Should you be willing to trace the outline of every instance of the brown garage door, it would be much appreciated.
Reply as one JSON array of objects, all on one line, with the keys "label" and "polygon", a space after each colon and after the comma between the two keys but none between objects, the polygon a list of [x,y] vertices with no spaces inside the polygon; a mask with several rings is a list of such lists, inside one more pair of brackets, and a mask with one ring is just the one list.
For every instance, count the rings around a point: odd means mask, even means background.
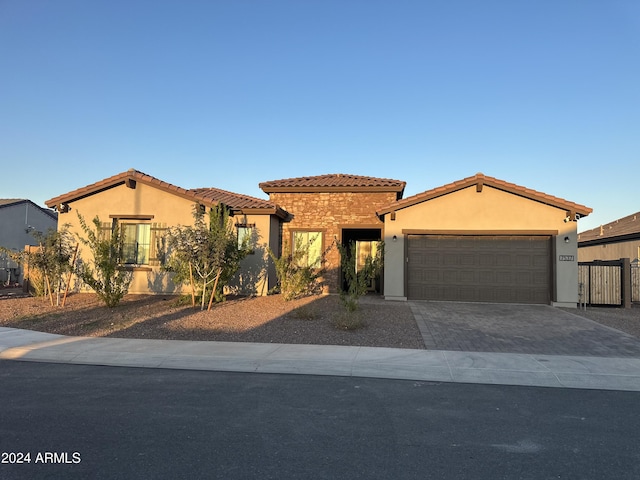
[{"label": "brown garage door", "polygon": [[529,303],[549,303],[551,290],[551,236],[460,236],[438,235],[408,235],[408,299],[484,302]]}]

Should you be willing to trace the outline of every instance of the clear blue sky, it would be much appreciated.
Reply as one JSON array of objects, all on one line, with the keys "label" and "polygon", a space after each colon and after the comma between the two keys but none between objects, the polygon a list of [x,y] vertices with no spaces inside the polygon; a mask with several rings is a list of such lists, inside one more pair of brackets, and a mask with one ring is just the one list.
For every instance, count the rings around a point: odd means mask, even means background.
[{"label": "clear blue sky", "polygon": [[211,186],[265,198],[257,183],[267,180],[330,173],[348,173],[406,180],[405,197],[479,172],[592,207],[595,213],[578,223],[580,232],[640,210],[640,3],[636,0],[464,0],[252,0],[201,1],[133,0],[0,0],[0,198],[28,198],[42,206],[47,199],[132,168],[185,188]]}]

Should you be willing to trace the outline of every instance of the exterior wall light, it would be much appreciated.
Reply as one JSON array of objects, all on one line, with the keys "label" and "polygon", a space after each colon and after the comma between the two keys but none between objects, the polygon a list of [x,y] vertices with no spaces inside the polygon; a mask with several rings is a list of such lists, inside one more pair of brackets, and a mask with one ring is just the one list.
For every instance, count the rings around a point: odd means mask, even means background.
[{"label": "exterior wall light", "polygon": [[567,236],[565,237],[564,238],[564,242],[568,244],[570,242],[570,238]]},{"label": "exterior wall light", "polygon": [[395,234],[392,238],[393,242],[397,242],[397,237]]}]

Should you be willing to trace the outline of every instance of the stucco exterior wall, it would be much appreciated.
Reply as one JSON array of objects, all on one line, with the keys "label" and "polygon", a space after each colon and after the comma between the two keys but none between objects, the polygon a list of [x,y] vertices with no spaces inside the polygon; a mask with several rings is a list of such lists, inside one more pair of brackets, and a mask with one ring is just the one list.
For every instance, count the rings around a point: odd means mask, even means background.
[{"label": "stucco exterior wall", "polygon": [[[553,234],[554,256],[553,262],[554,288],[552,295],[554,304],[575,307],[578,301],[577,226],[576,222],[565,222],[566,211],[485,185],[481,192],[476,192],[476,185],[396,211],[396,220],[391,220],[391,214],[385,215],[385,255],[384,288],[385,299],[406,299],[405,284],[405,247],[406,235],[403,230],[420,230],[445,231],[452,234],[466,232],[489,232],[496,234],[507,232],[514,234],[518,232]],[[560,256],[573,255],[574,261],[559,261]],[[564,242],[565,236],[569,239],[568,243]]]},{"label": "stucco exterior wall", "polygon": [[[70,211],[59,215],[59,225],[69,224],[70,231],[76,235],[84,236],[78,218],[78,214],[82,215],[89,226],[93,218],[97,215],[103,223],[112,221],[111,216],[142,216],[150,218],[150,222],[168,227],[180,225],[184,226],[193,225],[193,213],[194,203],[192,199],[184,198],[137,181],[135,189],[129,188],[123,184],[69,203]],[[257,268],[265,262],[261,252],[266,253],[266,248],[261,246],[269,241],[271,224],[270,215],[250,215],[241,222],[255,224],[258,236],[256,240],[256,253],[246,258],[241,266],[257,280],[257,285],[247,285],[248,277],[247,273],[243,278],[236,279],[234,286],[239,293],[250,293],[265,294],[269,287],[269,279],[266,273],[259,273]],[[161,267],[145,265],[134,269],[132,282],[128,293],[137,294],[159,293],[164,294],[177,294],[189,291],[189,286],[174,285],[171,274],[161,271]],[[91,261],[92,257],[87,247],[80,244],[79,257],[86,261]],[[232,216],[233,224],[239,222]]]},{"label": "stucco exterior wall", "polygon": [[617,260],[621,258],[628,258],[632,261],[637,260],[640,256],[640,239],[628,241],[588,246],[579,246],[578,251],[578,261],[585,262],[597,260]]},{"label": "stucco exterior wall", "polygon": [[[50,229],[56,229],[57,221],[28,200],[0,208],[0,245],[16,252],[24,250],[26,245],[38,245],[37,241],[31,232],[38,232],[45,234]],[[0,282],[5,282],[10,278],[11,282],[22,282],[22,267],[0,252]]]},{"label": "stucco exterior wall", "polygon": [[294,216],[292,220],[283,224],[282,231],[282,242],[292,246],[292,232],[296,230],[315,230],[323,232],[323,249],[327,251],[326,260],[325,291],[333,293],[339,291],[340,267],[340,256],[334,242],[342,242],[341,233],[343,228],[378,228],[383,229],[383,222],[375,215],[376,210],[396,200],[396,192],[326,192],[322,193],[270,193],[270,200]]},{"label": "stucco exterior wall", "polygon": [[[240,269],[230,284],[230,291],[236,293],[258,295],[267,295],[270,289],[276,286],[276,278],[275,271],[269,256],[268,248],[278,250],[278,219],[269,215],[237,215],[231,219],[235,225],[239,224],[250,225],[254,226],[254,234],[250,246],[252,251],[241,263]],[[275,240],[271,232],[275,227],[276,235]]]}]

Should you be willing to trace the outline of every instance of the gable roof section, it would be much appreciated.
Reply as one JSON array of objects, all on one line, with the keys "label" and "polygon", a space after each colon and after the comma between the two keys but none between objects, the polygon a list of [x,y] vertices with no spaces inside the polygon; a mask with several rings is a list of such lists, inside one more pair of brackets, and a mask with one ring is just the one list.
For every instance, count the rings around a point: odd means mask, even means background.
[{"label": "gable roof section", "polygon": [[635,239],[640,238],[640,211],[630,215],[581,233],[578,236],[578,245],[583,246],[594,245]]},{"label": "gable roof section", "polygon": [[238,194],[220,189],[214,188],[199,188],[187,190],[188,192],[205,202],[212,204],[222,203],[229,206],[233,209],[236,209],[248,213],[274,213],[283,218],[289,216],[286,212],[272,202],[241,194]]},{"label": "gable roof section", "polygon": [[37,208],[45,214],[52,218],[53,220],[57,220],[57,213],[52,210],[43,208],[36,204],[30,200],[26,199],[0,199],[0,208],[13,206],[25,203],[31,204],[33,207]]},{"label": "gable roof section", "polygon": [[301,193],[324,192],[395,192],[398,198],[402,197],[406,182],[392,179],[363,176],[347,174],[328,174],[324,175],[292,178],[269,181],[260,183],[259,186],[265,193]]},{"label": "gable roof section", "polygon": [[269,201],[214,188],[208,188],[186,189],[176,186],[134,169],[126,171],[100,181],[53,198],[44,203],[51,208],[57,208],[61,205],[90,196],[114,187],[125,184],[135,187],[135,182],[140,182],[189,200],[211,206],[221,202],[230,207],[234,212],[252,214],[274,214],[282,218],[286,218],[288,214],[276,205]]},{"label": "gable roof section", "polygon": [[485,185],[535,201],[540,202],[558,208],[566,210],[568,214],[573,217],[575,213],[581,216],[586,216],[593,211],[591,208],[534,190],[488,176],[478,172],[476,175],[439,187],[397,201],[382,208],[376,212],[379,217],[404,208],[467,188],[475,185],[479,192]]}]

